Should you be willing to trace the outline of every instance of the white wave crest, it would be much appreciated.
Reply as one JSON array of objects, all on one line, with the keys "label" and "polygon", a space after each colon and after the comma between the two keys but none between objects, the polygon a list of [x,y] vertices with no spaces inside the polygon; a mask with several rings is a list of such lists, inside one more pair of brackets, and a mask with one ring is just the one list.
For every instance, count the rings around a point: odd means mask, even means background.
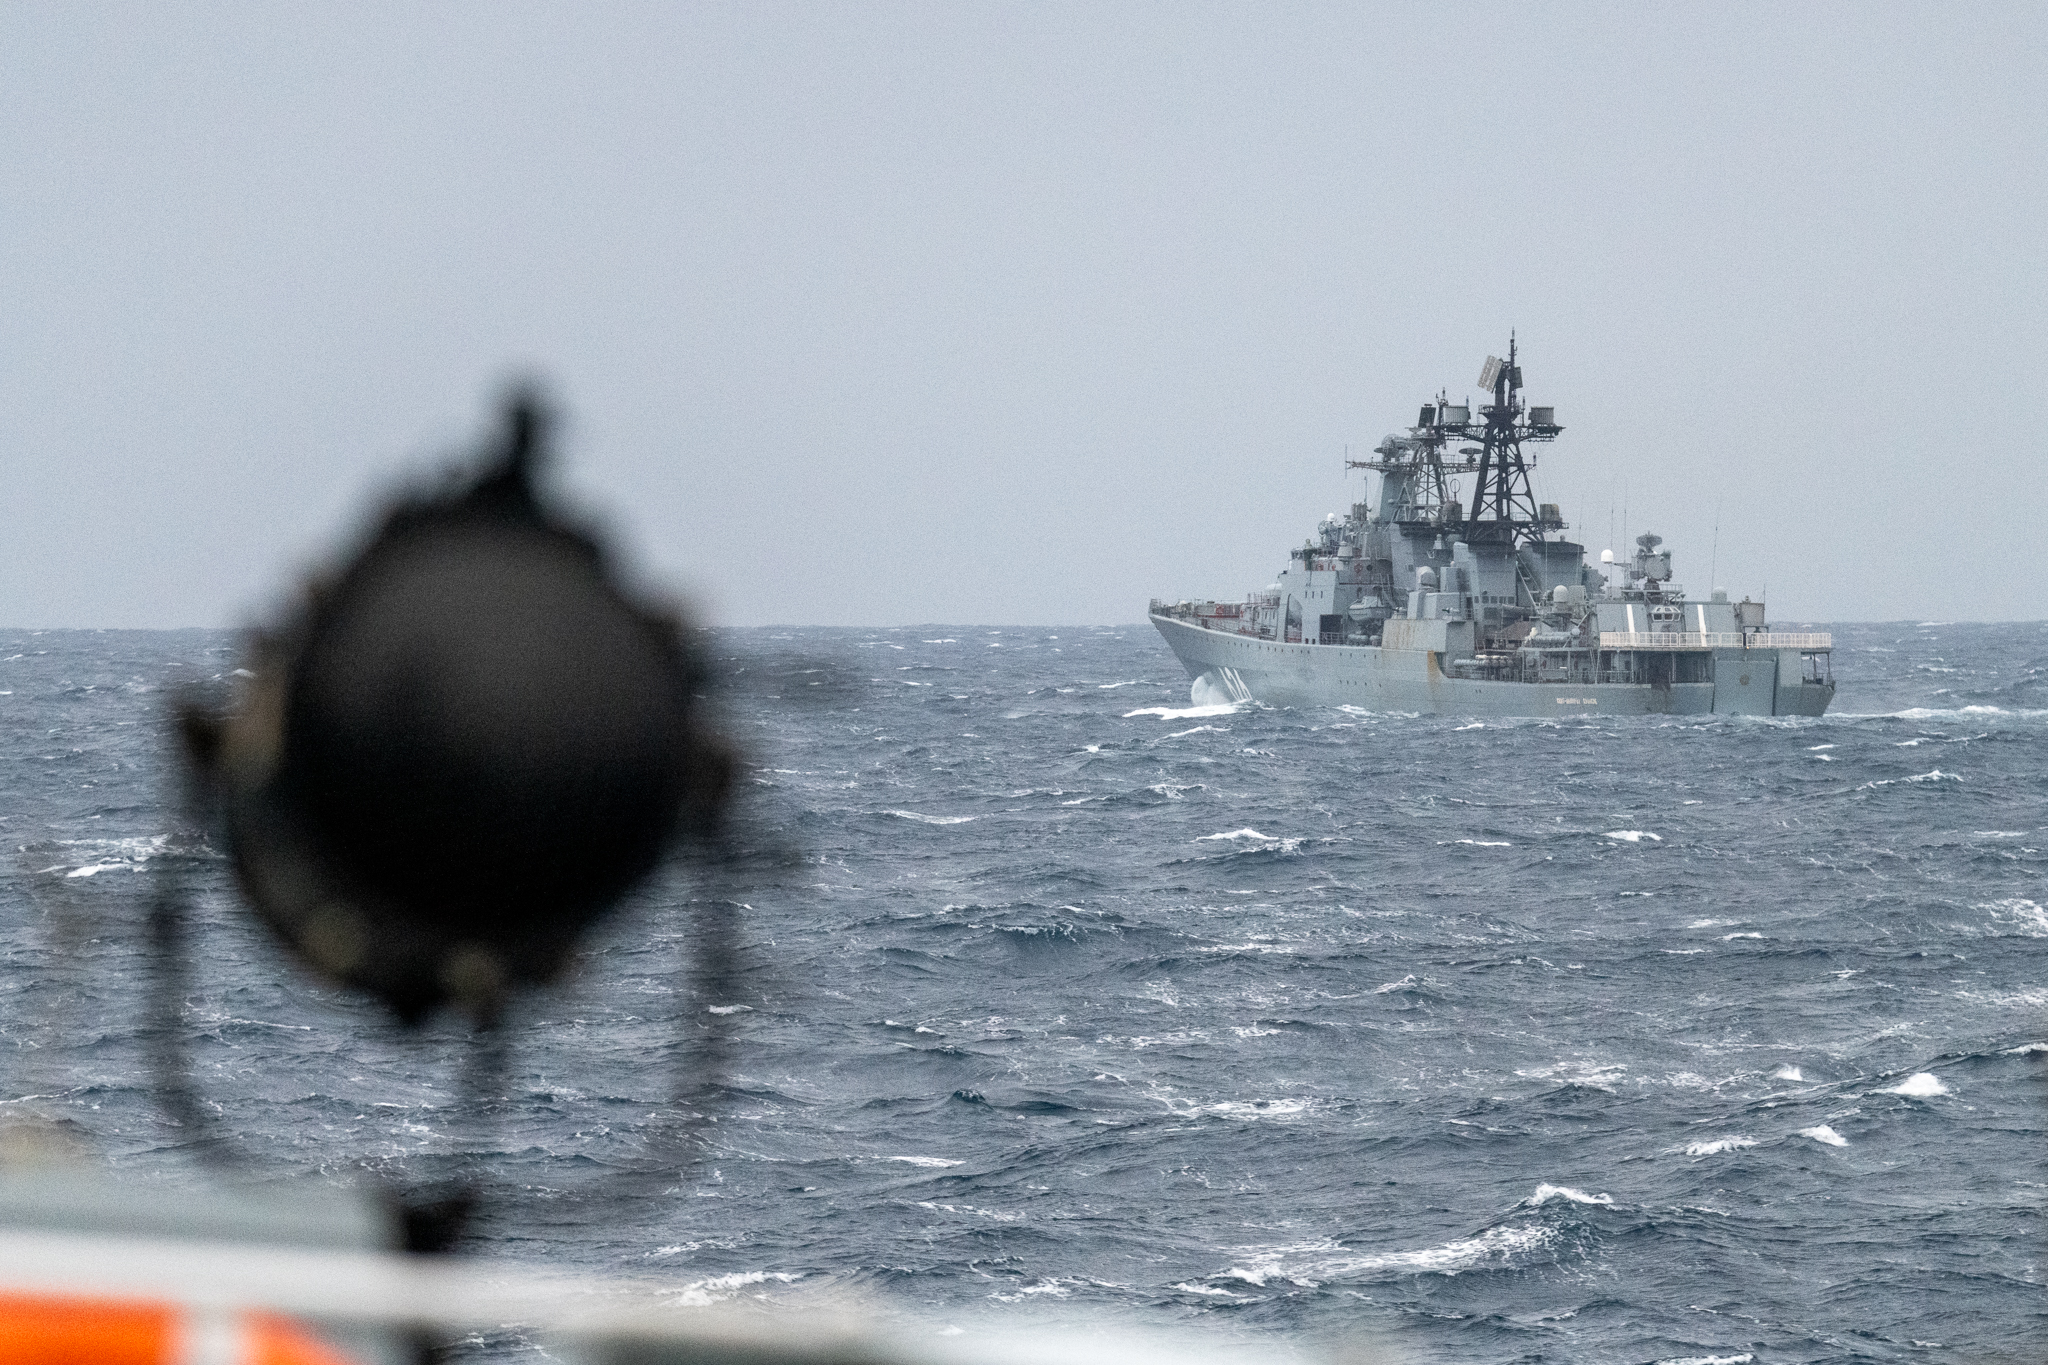
[{"label": "white wave crest", "polygon": [[1144,716],[1155,716],[1165,719],[1197,718],[1221,716],[1234,714],[1238,708],[1235,704],[1224,703],[1208,705],[1197,705],[1184,708],[1156,707],[1140,708],[1123,714],[1126,719]]},{"label": "white wave crest", "polygon": [[1612,839],[1634,843],[1638,843],[1646,839],[1655,842],[1661,842],[1661,836],[1652,832],[1636,830],[1607,831],[1602,837]]},{"label": "white wave crest", "polygon": [[704,1307],[734,1297],[746,1288],[772,1281],[788,1285],[803,1277],[799,1274],[757,1271],[723,1275],[693,1282],[665,1292],[672,1296],[672,1301],[679,1306]]},{"label": "white wave crest", "polygon": [[1799,1067],[1787,1064],[1779,1067],[1772,1074],[1772,1079],[1794,1082],[1803,1082],[1805,1078]]},{"label": "white wave crest", "polygon": [[1957,774],[1945,772],[1937,768],[1929,772],[1898,779],[1878,779],[1861,784],[1856,790],[1873,790],[1903,783],[1916,784],[1947,782],[1961,783],[1963,779]]},{"label": "white wave crest", "polygon": [[882,1158],[884,1160],[903,1163],[921,1167],[951,1167],[965,1164],[964,1161],[917,1155],[896,1155]]},{"label": "white wave crest", "polygon": [[1654,1365],[1749,1365],[1755,1358],[1750,1352],[1726,1356],[1706,1356],[1671,1358],[1658,1361]]},{"label": "white wave crest", "polygon": [[1686,1155],[1695,1157],[1713,1155],[1725,1151],[1751,1148],[1758,1145],[1758,1139],[1747,1136],[1735,1136],[1721,1139],[1691,1143],[1684,1149]]},{"label": "white wave crest", "polygon": [[1311,1102],[1304,1099],[1289,1098],[1266,1101],[1226,1101],[1194,1106],[1184,1109],[1176,1108],[1176,1112],[1244,1119],[1279,1118],[1289,1117],[1306,1112],[1311,1108]]},{"label": "white wave crest", "polygon": [[2048,910],[2032,900],[2020,898],[2007,898],[1976,907],[1990,912],[1993,924],[2005,931],[2024,937],[2048,937]]},{"label": "white wave crest", "polygon": [[2048,711],[2023,708],[2010,709],[1986,705],[1967,705],[1959,708],[1934,708],[1916,707],[1888,713],[1842,713],[1830,718],[1839,720],[1862,719],[1893,719],[1926,720],[1962,716],[1981,716],[1985,715],[2031,717],[2048,715]]},{"label": "white wave crest", "polygon": [[[1275,1278],[1310,1287],[1327,1280],[1344,1280],[1375,1273],[1455,1275],[1465,1271],[1484,1268],[1506,1268],[1552,1241],[1554,1233],[1541,1225],[1494,1227],[1473,1237],[1453,1240],[1438,1246],[1409,1251],[1355,1253],[1328,1243],[1316,1248],[1279,1248],[1247,1266],[1235,1266],[1208,1278],[1237,1280],[1260,1287]],[[1310,1250],[1321,1254],[1294,1260],[1289,1254]]]},{"label": "white wave crest", "polygon": [[1831,1146],[1847,1146],[1849,1141],[1828,1125],[1819,1125],[1814,1127],[1798,1130],[1798,1135]]},{"label": "white wave crest", "polygon": [[1593,1195],[1572,1187],[1540,1183],[1529,1199],[1523,1202],[1530,1206],[1539,1206],[1553,1199],[1561,1199],[1580,1204],[1609,1206],[1614,1203],[1610,1194]]},{"label": "white wave crest", "polygon": [[1416,985],[1416,979],[1413,974],[1408,974],[1399,980],[1383,984],[1375,988],[1374,994],[1387,993],[1408,988]]},{"label": "white wave crest", "polygon": [[906,810],[890,809],[883,812],[888,815],[933,825],[952,825],[970,822],[979,817],[972,816],[933,816]]},{"label": "white wave crest", "polygon": [[1937,1077],[1930,1073],[1914,1073],[1897,1085],[1880,1092],[1912,1097],[1933,1097],[1950,1093],[1948,1087]]},{"label": "white wave crest", "polygon": [[917,1206],[929,1210],[983,1217],[999,1222],[1015,1222],[1024,1220],[1024,1213],[983,1209],[972,1205],[959,1205],[927,1201],[919,1201]]},{"label": "white wave crest", "polygon": [[1302,844],[1302,839],[1271,836],[1249,827],[1238,830],[1199,837],[1196,842],[1222,841],[1269,849],[1278,849],[1283,853],[1292,853]]},{"label": "white wave crest", "polygon": [[115,839],[58,840],[55,847],[74,851],[68,859],[40,869],[42,874],[61,873],[68,879],[93,877],[103,872],[139,870],[145,862],[168,851],[169,834]]}]

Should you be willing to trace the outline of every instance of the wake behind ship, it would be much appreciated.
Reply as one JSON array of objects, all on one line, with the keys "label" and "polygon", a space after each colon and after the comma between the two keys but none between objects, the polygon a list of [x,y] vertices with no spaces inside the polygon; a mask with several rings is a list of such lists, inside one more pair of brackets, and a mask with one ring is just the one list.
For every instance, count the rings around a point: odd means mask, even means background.
[{"label": "wake behind ship", "polygon": [[[1822,715],[1834,695],[1829,634],[1772,631],[1762,602],[1732,602],[1720,588],[1695,601],[1673,580],[1671,556],[1658,535],[1643,534],[1625,565],[1607,550],[1597,570],[1570,538],[1556,504],[1534,502],[1524,443],[1548,443],[1562,431],[1553,408],[1525,405],[1513,339],[1506,362],[1489,356],[1478,382],[1492,400],[1474,409],[1440,394],[1406,433],[1387,436],[1366,460],[1347,463],[1380,474],[1379,499],[1327,517],[1272,585],[1239,603],[1153,600],[1150,617],[1193,678],[1196,697],[1465,715],[1669,714]],[[1460,476],[1473,478],[1470,512],[1459,499]]]}]

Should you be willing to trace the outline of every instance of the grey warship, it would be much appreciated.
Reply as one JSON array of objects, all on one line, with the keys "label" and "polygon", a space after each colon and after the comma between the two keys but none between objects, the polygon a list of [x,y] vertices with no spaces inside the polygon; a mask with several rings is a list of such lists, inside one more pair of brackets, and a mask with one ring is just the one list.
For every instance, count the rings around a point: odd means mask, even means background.
[{"label": "grey warship", "polygon": [[[1441,392],[1404,434],[1391,434],[1353,467],[1379,474],[1378,499],[1326,517],[1271,585],[1239,602],[1152,600],[1149,617],[1192,677],[1194,701],[1353,706],[1366,710],[1459,715],[1722,714],[1819,717],[1834,697],[1830,634],[1772,630],[1760,601],[1733,601],[1718,587],[1696,601],[1673,578],[1671,553],[1654,534],[1639,535],[1628,561],[1606,550],[1597,569],[1570,537],[1557,504],[1535,502],[1525,446],[1551,442],[1562,432],[1553,407],[1526,405],[1514,338],[1505,361],[1488,356],[1477,385],[1489,398],[1476,409]],[[1473,489],[1469,510],[1458,497],[1465,477]]]}]

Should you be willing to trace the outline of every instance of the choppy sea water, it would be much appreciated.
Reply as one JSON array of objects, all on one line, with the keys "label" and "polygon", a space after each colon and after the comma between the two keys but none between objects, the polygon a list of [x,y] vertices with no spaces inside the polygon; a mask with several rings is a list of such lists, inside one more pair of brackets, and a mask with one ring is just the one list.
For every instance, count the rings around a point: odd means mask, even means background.
[{"label": "choppy sea water", "polygon": [[[481,1119],[457,1104],[467,1036],[445,1023],[414,1039],[295,974],[235,909],[224,860],[172,814],[161,714],[170,686],[233,668],[232,638],[214,633],[0,632],[0,823],[15,855],[4,871],[0,1109],[54,1119],[136,1182],[196,1180],[194,1145],[150,1101],[141,917],[152,873],[175,863],[199,888],[202,949],[185,1022],[200,1088],[258,1178],[432,1182],[473,1161],[494,1187],[475,1248],[557,1266],[659,1277],[678,1306],[862,1295],[917,1332],[979,1333],[1064,1316],[1427,1362],[2033,1361],[2048,1342],[2040,1247],[2048,1099],[2048,625],[1889,624],[1836,626],[1838,698],[1827,718],[1473,720],[1191,704],[1188,681],[1150,628],[725,631],[714,635],[729,725],[752,759],[735,860],[662,878],[604,934],[575,981],[531,1010]],[[711,999],[691,987],[692,952],[710,906],[736,904],[735,967]],[[725,1033],[720,1084],[688,1074],[710,1026]]]}]

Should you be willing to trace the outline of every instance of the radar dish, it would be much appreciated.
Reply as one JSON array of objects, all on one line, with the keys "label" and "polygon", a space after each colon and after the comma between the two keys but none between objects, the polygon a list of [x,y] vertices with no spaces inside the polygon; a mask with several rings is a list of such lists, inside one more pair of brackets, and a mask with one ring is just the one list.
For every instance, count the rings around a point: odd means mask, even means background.
[{"label": "radar dish", "polygon": [[1502,370],[1502,363],[1499,358],[1489,355],[1486,359],[1479,380],[1478,386],[1485,390],[1492,390]]}]

